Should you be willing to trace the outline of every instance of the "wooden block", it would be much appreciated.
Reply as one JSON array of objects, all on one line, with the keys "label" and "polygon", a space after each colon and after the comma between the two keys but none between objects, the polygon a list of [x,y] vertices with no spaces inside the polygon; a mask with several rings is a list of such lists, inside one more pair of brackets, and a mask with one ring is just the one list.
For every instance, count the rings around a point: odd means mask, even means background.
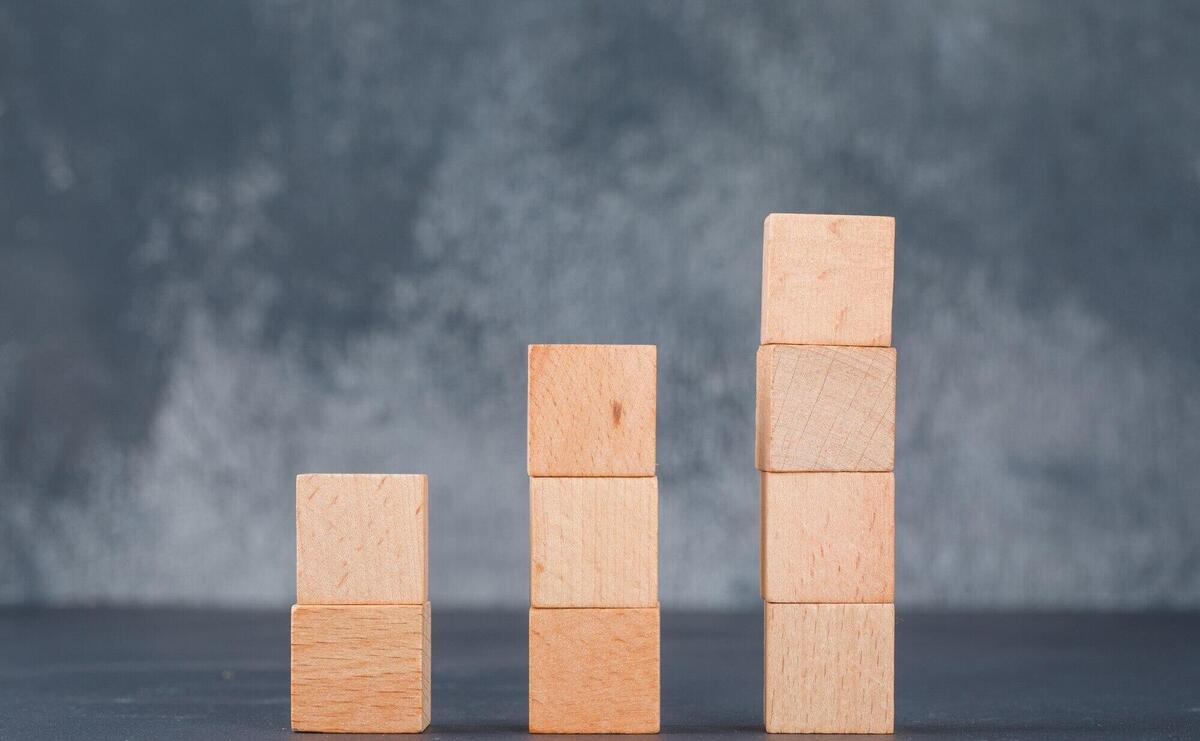
[{"label": "wooden block", "polygon": [[658,733],[660,722],[660,697],[659,608],[553,609],[531,608],[529,627],[529,730],[533,733]]},{"label": "wooden block", "polygon": [[654,476],[656,463],[656,345],[530,345],[528,359],[528,472],[530,476]]},{"label": "wooden block", "polygon": [[291,720],[293,731],[378,733],[413,733],[423,731],[430,723],[430,604],[414,605],[295,605],[292,610],[291,655]]},{"label": "wooden block", "polygon": [[763,599],[769,602],[816,603],[893,603],[895,535],[894,474],[886,473],[837,472],[777,473],[761,473],[761,586]]},{"label": "wooden block", "polygon": [[893,733],[894,716],[894,607],[889,604],[765,604],[765,663],[764,712],[766,731],[773,733]]},{"label": "wooden block", "polygon": [[764,250],[762,296],[761,340],[762,344],[806,344],[868,346],[887,346],[891,344],[895,225],[893,217],[792,214],[769,214],[764,223]]},{"label": "wooden block", "polygon": [[530,598],[532,607],[657,607],[657,508],[658,482],[656,477],[630,478],[531,478],[530,483]]},{"label": "wooden block", "polygon": [[297,602],[303,604],[424,604],[427,600],[428,556],[428,492],[426,475],[370,474],[305,474],[296,477]]},{"label": "wooden block", "polygon": [[895,348],[767,345],[759,347],[757,362],[756,455],[758,469],[768,471],[892,471],[894,461],[896,357]]}]

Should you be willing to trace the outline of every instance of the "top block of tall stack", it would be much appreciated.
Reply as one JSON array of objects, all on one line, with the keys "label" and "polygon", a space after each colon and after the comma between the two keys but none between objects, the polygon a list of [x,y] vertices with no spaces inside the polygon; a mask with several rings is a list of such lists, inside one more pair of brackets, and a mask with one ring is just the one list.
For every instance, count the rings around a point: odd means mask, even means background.
[{"label": "top block of tall stack", "polygon": [[528,359],[528,474],[534,477],[631,477],[654,476],[656,463],[656,397],[657,347],[652,345],[530,345]]},{"label": "top block of tall stack", "polygon": [[764,222],[761,344],[841,345],[846,346],[891,346],[895,222],[893,217],[772,213]]}]

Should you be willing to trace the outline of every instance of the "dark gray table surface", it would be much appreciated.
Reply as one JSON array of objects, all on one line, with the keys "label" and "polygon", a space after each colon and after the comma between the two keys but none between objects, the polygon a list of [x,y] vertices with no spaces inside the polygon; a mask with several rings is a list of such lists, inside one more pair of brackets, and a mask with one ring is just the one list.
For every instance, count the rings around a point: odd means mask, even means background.
[{"label": "dark gray table surface", "polygon": [[[1200,614],[917,614],[900,611],[897,629],[897,738],[1033,739],[1200,739]],[[288,611],[136,610],[0,610],[0,738],[113,739],[266,739],[288,737]],[[664,734],[725,737],[761,736],[761,614],[665,613],[662,622],[662,717]],[[435,611],[433,627],[433,723],[426,735],[433,737],[523,736],[526,718],[525,613]]]}]

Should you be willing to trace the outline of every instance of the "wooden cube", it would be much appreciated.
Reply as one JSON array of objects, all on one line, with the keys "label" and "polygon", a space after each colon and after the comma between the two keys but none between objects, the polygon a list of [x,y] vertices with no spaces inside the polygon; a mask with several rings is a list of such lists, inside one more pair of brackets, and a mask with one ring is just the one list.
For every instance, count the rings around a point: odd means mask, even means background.
[{"label": "wooden cube", "polygon": [[889,603],[894,601],[895,565],[895,528],[894,475],[890,473],[835,472],[773,473],[761,473],[761,587],[763,599],[769,602],[824,603]]},{"label": "wooden cube", "polygon": [[894,607],[890,604],[765,604],[764,711],[766,731],[773,733],[893,733],[894,720]]},{"label": "wooden cube", "polygon": [[757,358],[756,467],[765,471],[892,471],[894,461],[896,375],[896,352],[894,348],[775,345],[760,346]]},{"label": "wooden cube", "polygon": [[531,608],[529,626],[529,730],[533,733],[658,733],[660,722],[660,697],[659,608],[562,609]]},{"label": "wooden cube", "polygon": [[658,603],[657,574],[657,510],[658,482],[656,477],[630,478],[531,478],[530,483],[530,598],[532,607],[655,607]]},{"label": "wooden cube", "polygon": [[530,476],[654,476],[656,462],[656,347],[652,345],[530,345],[528,359],[528,472]]},{"label": "wooden cube", "polygon": [[377,733],[413,733],[423,731],[430,723],[430,605],[295,605],[292,610],[291,655],[291,725],[296,731]]},{"label": "wooden cube", "polygon": [[305,474],[296,477],[297,602],[303,604],[424,604],[427,600],[428,560],[428,495],[426,475],[369,474]]},{"label": "wooden cube", "polygon": [[773,214],[765,218],[764,230],[761,338],[762,344],[797,344],[883,346],[891,345],[895,224],[893,217],[795,214]]}]

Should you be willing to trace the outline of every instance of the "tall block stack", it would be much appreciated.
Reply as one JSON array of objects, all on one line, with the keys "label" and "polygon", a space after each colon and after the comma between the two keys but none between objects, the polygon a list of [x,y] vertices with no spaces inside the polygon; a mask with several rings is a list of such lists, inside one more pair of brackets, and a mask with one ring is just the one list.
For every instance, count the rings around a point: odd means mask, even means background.
[{"label": "tall block stack", "polygon": [[294,731],[396,733],[423,731],[430,722],[430,606],[428,598],[428,487],[425,475],[307,474],[296,477],[297,603],[291,610],[291,721]]},{"label": "tall block stack", "polygon": [[761,592],[765,603],[764,712],[766,731],[798,733],[892,733],[894,722],[894,462],[896,351],[890,346],[894,256],[894,221],[891,217],[771,214],[764,223],[761,343],[757,358],[756,464],[761,473]]},{"label": "tall block stack", "polygon": [[656,347],[645,345],[530,345],[528,359],[528,464],[530,499],[529,730],[534,733],[656,733],[660,727],[660,625],[657,578]]}]

